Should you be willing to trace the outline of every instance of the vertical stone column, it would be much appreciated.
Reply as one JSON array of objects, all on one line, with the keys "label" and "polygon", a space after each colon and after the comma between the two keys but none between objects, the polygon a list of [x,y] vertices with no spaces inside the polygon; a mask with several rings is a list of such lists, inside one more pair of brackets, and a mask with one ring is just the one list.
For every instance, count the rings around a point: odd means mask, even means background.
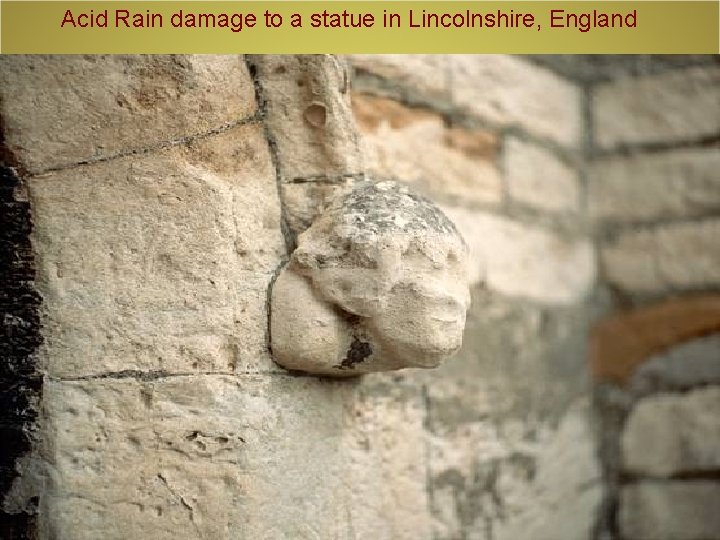
[{"label": "vertical stone column", "polygon": [[307,228],[329,201],[343,193],[354,180],[365,178],[355,121],[350,106],[351,77],[344,58],[331,55],[261,55],[249,57],[250,66],[255,74],[259,99],[263,108],[267,135],[276,158],[277,176],[284,205],[284,216],[287,222],[287,232],[293,246],[295,236]]}]

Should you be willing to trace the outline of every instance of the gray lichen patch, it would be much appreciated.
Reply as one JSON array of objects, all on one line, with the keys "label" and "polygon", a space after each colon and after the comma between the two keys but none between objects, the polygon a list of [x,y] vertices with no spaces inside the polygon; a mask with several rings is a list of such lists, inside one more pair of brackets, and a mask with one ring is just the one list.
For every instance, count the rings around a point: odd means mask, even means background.
[{"label": "gray lichen patch", "polygon": [[339,204],[338,212],[340,220],[345,224],[355,226],[360,233],[403,232],[430,230],[442,234],[459,234],[454,225],[440,209],[427,199],[410,191],[406,186],[394,182],[386,181],[377,183],[366,182],[359,185]]},{"label": "gray lichen patch", "polygon": [[455,226],[437,206],[398,183],[387,181],[378,183],[358,182],[349,193],[327,208],[304,234],[291,262],[297,268],[304,269],[337,267],[378,269],[392,258],[416,251],[421,252],[436,263],[442,263],[444,258],[463,258],[467,249],[465,243]]}]

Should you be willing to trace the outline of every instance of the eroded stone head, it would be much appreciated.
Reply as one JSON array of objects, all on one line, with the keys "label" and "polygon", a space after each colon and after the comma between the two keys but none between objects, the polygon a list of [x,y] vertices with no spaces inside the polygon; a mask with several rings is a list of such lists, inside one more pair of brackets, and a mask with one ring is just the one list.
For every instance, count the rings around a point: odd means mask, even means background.
[{"label": "eroded stone head", "polygon": [[271,332],[274,359],[286,368],[319,374],[343,376],[411,367],[435,367],[460,347],[469,299],[467,275],[467,247],[452,222],[432,203],[394,182],[363,182],[322,213],[306,231],[299,236],[297,248],[275,282],[272,293]]}]

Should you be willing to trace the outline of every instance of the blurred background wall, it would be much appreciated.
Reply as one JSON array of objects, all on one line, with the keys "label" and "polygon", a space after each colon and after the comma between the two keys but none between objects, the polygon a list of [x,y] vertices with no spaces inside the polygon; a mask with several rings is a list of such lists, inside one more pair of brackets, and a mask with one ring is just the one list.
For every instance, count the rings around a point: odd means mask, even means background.
[{"label": "blurred background wall", "polygon": [[[286,538],[696,540],[720,539],[720,389],[720,270],[720,63],[717,57],[610,57],[360,55],[348,57],[1,57],[0,74],[2,234],[4,359],[0,380],[8,398],[1,421],[7,443],[2,454],[3,528],[9,538]],[[268,331],[268,288],[301,232],[333,196],[364,176],[402,180],[438,203],[461,229],[472,251],[472,303],[462,351],[439,370],[397,372],[341,381],[291,375],[271,362]]]}]

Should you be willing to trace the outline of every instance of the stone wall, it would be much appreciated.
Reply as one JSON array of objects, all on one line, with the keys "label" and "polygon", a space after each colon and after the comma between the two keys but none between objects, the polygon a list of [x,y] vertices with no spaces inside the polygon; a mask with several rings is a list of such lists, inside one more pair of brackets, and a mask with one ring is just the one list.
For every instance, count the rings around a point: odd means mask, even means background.
[{"label": "stone wall", "polygon": [[588,169],[588,212],[594,226],[599,256],[599,279],[615,311],[593,328],[591,347],[598,408],[603,420],[601,446],[608,489],[607,507],[602,521],[602,538],[629,540],[663,539],[694,540],[720,538],[717,505],[720,495],[720,441],[720,294],[720,93],[720,67],[716,57],[687,59],[654,69],[612,74],[590,85],[591,134]]},{"label": "stone wall", "polygon": [[399,178],[438,202],[459,227],[472,249],[473,296],[463,350],[436,373],[424,374],[428,480],[427,487],[433,539],[589,538],[602,494],[586,398],[584,337],[595,274],[595,257],[585,216],[585,185],[582,170],[582,94],[577,86],[543,67],[517,57],[429,56],[357,56],[350,58],[356,72],[353,107],[362,139],[366,169],[375,178]]},{"label": "stone wall", "polygon": [[[357,56],[8,57],[0,58],[0,106],[5,164],[18,179],[7,192],[13,201],[25,201],[33,256],[23,283],[40,291],[40,333],[28,341],[33,396],[26,417],[7,422],[32,438],[2,465],[13,473],[2,500],[6,516],[25,516],[10,534],[62,539],[188,538],[516,540],[613,538],[618,516],[642,539],[665,525],[635,519],[630,514],[685,495],[685,482],[657,494],[647,482],[627,482],[618,467],[621,431],[633,400],[613,381],[599,383],[603,424],[599,459],[587,354],[588,325],[617,306],[644,305],[676,292],[711,290],[717,283],[713,214],[717,209],[717,117],[716,68],[657,74],[678,95],[639,99],[647,90],[636,77],[587,82],[547,59],[506,56]],[[367,177],[401,180],[435,201],[456,222],[471,249],[472,302],[461,352],[437,371],[410,370],[339,381],[287,372],[271,361],[268,290],[302,232],[334,196]],[[716,400],[716,393],[692,383],[688,401],[655,395],[638,417],[637,436],[627,435],[628,451],[651,430],[653,409],[689,416]],[[667,442],[668,467],[690,436]],[[717,463],[698,446],[697,463],[711,472]],[[706,478],[696,485],[708,498],[716,487]],[[659,111],[690,111],[667,120]],[[677,245],[683,266],[665,246]],[[669,189],[650,189],[655,180]]]}]

